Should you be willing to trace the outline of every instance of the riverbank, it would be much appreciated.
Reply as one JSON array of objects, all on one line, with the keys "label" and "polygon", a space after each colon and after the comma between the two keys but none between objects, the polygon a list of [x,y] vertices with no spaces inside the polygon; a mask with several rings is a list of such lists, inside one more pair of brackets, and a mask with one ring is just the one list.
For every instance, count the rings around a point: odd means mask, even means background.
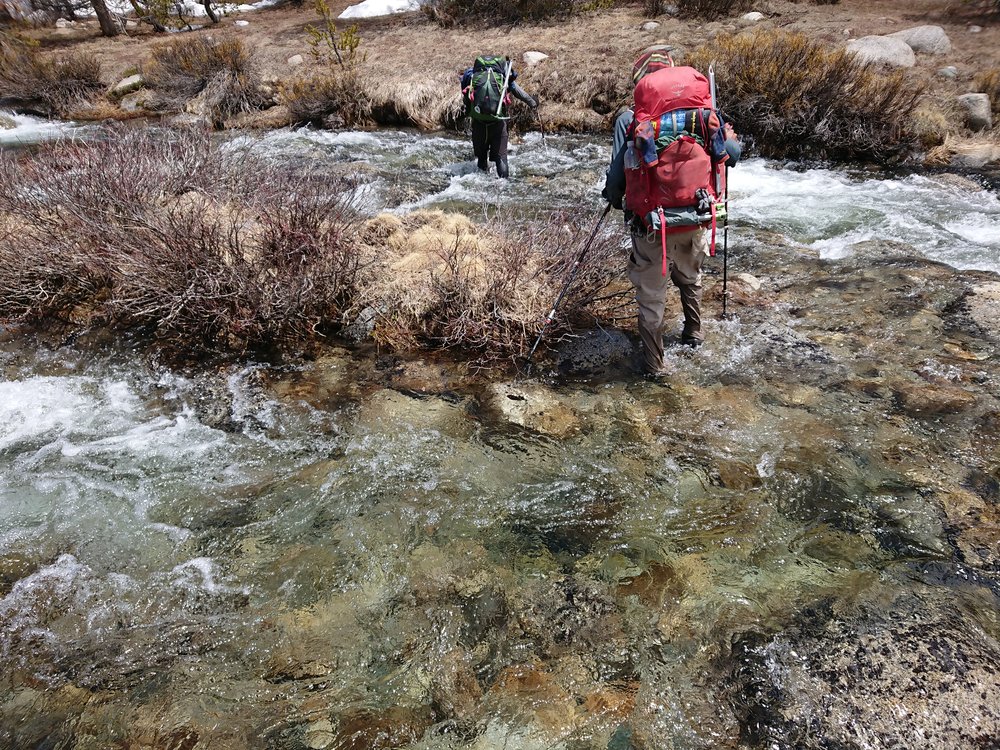
[{"label": "riverbank", "polygon": [[[1000,29],[972,13],[974,4],[953,9],[929,0],[872,4],[851,0],[830,6],[772,1],[759,21],[736,19],[703,23],[664,16],[651,20],[632,7],[590,12],[566,21],[542,25],[519,25],[484,31],[471,28],[440,29],[418,12],[359,22],[358,74],[372,124],[411,125],[426,129],[454,126],[458,116],[457,72],[482,51],[484,32],[517,61],[528,51],[539,51],[548,57],[532,65],[521,65],[521,84],[542,98],[541,119],[549,129],[576,132],[607,132],[613,117],[628,98],[627,74],[636,51],[662,38],[675,46],[679,60],[720,34],[739,33],[748,29],[797,31],[834,48],[853,38],[898,32],[917,25],[938,24],[950,38],[950,51],[939,54],[917,52],[914,66],[905,71],[908,85],[928,88],[916,115],[924,158],[930,163],[978,168],[1000,157],[996,132],[976,135],[965,129],[956,98],[976,87],[977,77],[1000,64]],[[287,125],[292,117],[281,101],[280,91],[327,68],[311,58],[306,25],[319,23],[312,9],[277,8],[224,18],[219,26],[202,29],[183,36],[240,39],[252,50],[260,66],[267,93],[259,110],[217,123],[229,128],[272,128]],[[83,22],[71,28],[30,32],[47,53],[77,52],[97,57],[108,90],[149,63],[151,53],[171,41],[138,28],[127,38],[99,38],[94,22]],[[111,98],[73,114],[94,119],[136,117],[150,95],[122,89]],[[516,124],[523,129],[538,128],[538,122],[524,116]],[[188,107],[187,121],[200,117],[198,106]],[[330,5],[334,16],[348,4],[341,0]]]}]

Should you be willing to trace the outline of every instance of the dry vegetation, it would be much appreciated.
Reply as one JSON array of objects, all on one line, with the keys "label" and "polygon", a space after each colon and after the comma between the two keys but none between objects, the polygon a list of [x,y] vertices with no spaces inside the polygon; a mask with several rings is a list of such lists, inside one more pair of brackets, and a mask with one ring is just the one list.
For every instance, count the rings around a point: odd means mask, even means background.
[{"label": "dry vegetation", "polygon": [[906,154],[916,143],[912,120],[922,96],[922,88],[900,71],[881,73],[876,66],[859,61],[843,48],[828,47],[801,34],[760,30],[747,34],[720,37],[710,46],[699,48],[687,62],[705,71],[714,59],[720,90],[720,106],[743,135],[753,140],[760,154],[777,157],[814,157],[836,159],[860,159],[887,163]]},{"label": "dry vegetation", "polygon": [[[467,219],[431,212],[400,219],[384,217],[363,224],[350,207],[350,185],[311,174],[289,173],[242,153],[226,158],[203,131],[148,131],[118,128],[86,145],[63,143],[47,146],[29,157],[0,164],[0,321],[45,325],[54,321],[131,330],[178,356],[263,354],[307,346],[368,310],[376,311],[376,339],[384,345],[449,347],[467,351],[481,364],[495,364],[522,354],[559,289],[580,238],[578,229],[552,223],[476,228]],[[608,240],[596,246],[560,316],[561,331],[577,320],[607,319],[621,298],[606,291],[620,272],[616,242]]]},{"label": "dry vegetation", "polygon": [[615,5],[613,1],[601,0],[587,2],[583,0],[431,0],[423,6],[424,14],[444,27],[473,22],[502,23],[515,23],[523,21],[535,22],[552,18],[565,18],[579,11]]},{"label": "dry vegetation", "polygon": [[33,47],[16,38],[0,32],[0,98],[8,98],[28,102],[39,102],[50,114],[65,117],[78,108],[91,102],[104,91],[104,86],[100,79],[101,68],[96,58],[90,55],[70,53],[52,57],[44,57]]},{"label": "dry vegetation", "polygon": [[985,71],[976,78],[975,85],[978,92],[986,93],[989,96],[992,110],[995,115],[1000,115],[1000,69],[995,68],[990,70]]},{"label": "dry vegetation", "polygon": [[258,108],[263,100],[260,75],[252,54],[240,39],[227,39],[216,41],[195,35],[154,49],[151,60],[143,70],[146,83],[156,94],[155,106],[166,111],[180,111],[186,109],[206,116],[215,124],[220,126],[232,116]]},{"label": "dry vegetation", "polygon": [[312,124],[328,127],[354,127],[372,123],[372,101],[358,71],[354,69],[349,71],[332,71],[293,81],[281,87],[280,95],[282,102],[287,106],[293,124]]}]

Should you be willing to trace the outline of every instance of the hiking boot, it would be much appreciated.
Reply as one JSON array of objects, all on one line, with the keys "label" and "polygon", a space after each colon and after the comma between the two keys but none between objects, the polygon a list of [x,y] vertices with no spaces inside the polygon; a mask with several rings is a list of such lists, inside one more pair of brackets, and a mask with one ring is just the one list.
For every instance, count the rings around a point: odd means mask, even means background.
[{"label": "hiking boot", "polygon": [[501,159],[496,162],[498,178],[499,177],[506,180],[509,176],[509,172],[508,163],[506,159]]},{"label": "hiking boot", "polygon": [[692,349],[696,349],[700,347],[704,344],[704,339],[690,336],[686,336],[682,335],[680,343],[684,346],[692,347]]},{"label": "hiking boot", "polygon": [[477,167],[480,171],[487,172],[489,171],[489,165],[487,160],[485,157],[477,160]]}]

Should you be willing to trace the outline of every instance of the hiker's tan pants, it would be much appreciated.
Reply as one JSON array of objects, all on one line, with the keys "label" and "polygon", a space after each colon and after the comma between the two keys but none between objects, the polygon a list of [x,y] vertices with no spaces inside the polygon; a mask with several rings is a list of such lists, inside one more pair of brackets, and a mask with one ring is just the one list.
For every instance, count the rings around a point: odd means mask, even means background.
[{"label": "hiker's tan pants", "polygon": [[662,249],[660,233],[633,233],[632,240],[633,248],[628,267],[628,275],[635,288],[638,311],[638,327],[643,346],[644,361],[647,371],[654,373],[662,370],[664,351],[662,333],[668,280],[679,288],[685,321],[682,339],[686,344],[702,340],[700,309],[702,286],[702,265],[710,250],[710,231],[702,227],[690,231],[667,234],[667,276],[662,275]]}]

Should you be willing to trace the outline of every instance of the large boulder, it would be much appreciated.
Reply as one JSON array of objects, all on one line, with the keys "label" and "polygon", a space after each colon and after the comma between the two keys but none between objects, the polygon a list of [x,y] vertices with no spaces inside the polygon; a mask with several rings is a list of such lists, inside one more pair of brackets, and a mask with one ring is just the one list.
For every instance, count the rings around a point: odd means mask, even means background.
[{"label": "large boulder", "polygon": [[984,93],[971,93],[959,96],[957,101],[964,114],[964,120],[967,127],[976,132],[988,130],[992,127],[991,101],[988,95]]},{"label": "large boulder", "polygon": [[847,42],[847,49],[863,61],[895,67],[904,68],[913,67],[916,62],[915,54],[909,45],[901,39],[887,36],[867,36]]},{"label": "large boulder", "polygon": [[747,714],[742,719],[756,746],[818,750],[822,748],[906,748],[910,750],[995,747],[1000,733],[1000,644],[967,614],[947,603],[937,606],[908,595],[847,614],[835,614],[827,607],[804,613],[798,624],[773,637],[749,636],[736,642],[738,689]]},{"label": "large boulder", "polygon": [[929,25],[923,25],[898,32],[888,35],[889,37],[902,40],[915,52],[934,54],[946,54],[952,50],[951,42],[944,29],[939,26]]},{"label": "large boulder", "polygon": [[116,84],[111,90],[111,94],[113,98],[122,98],[142,88],[145,84],[144,77],[140,74],[134,74],[123,79]]}]

